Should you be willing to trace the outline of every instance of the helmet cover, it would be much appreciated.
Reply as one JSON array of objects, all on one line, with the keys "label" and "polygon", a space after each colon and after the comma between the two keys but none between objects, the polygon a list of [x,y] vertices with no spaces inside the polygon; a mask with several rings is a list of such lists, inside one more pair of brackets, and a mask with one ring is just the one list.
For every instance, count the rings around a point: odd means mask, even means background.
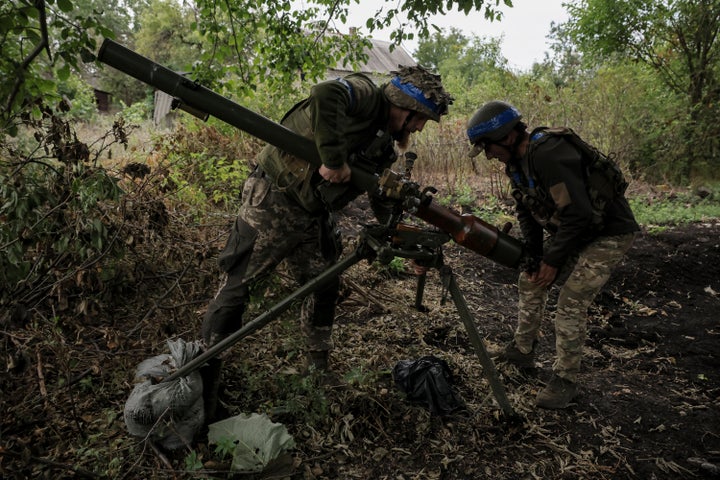
[{"label": "helmet cover", "polygon": [[395,75],[385,87],[385,93],[390,102],[401,108],[419,112],[424,114],[438,123],[441,116],[447,114],[449,105],[453,102],[452,96],[444,90],[441,80],[441,76],[432,73],[420,65],[414,66],[399,66],[398,71],[390,72]]}]

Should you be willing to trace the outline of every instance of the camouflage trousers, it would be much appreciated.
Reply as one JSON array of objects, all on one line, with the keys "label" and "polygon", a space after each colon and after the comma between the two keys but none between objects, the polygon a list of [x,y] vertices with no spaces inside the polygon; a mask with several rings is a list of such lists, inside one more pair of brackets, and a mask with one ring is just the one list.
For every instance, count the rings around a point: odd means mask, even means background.
[{"label": "camouflage trousers", "polygon": [[[556,358],[552,370],[561,377],[574,382],[580,369],[582,355],[587,329],[587,311],[591,303],[607,281],[612,271],[632,245],[635,233],[615,236],[599,237],[570,258],[560,270],[554,285],[561,285],[554,319],[556,339]],[[514,336],[516,347],[524,353],[530,352],[537,337],[544,314],[549,290],[531,283],[527,274],[523,272],[519,276],[518,285],[519,295],[518,324]]]},{"label": "camouflage trousers", "polygon": [[[332,234],[327,215],[311,215],[286,194],[276,189],[262,173],[254,173],[246,180],[243,190],[243,203],[230,235],[226,246],[219,256],[218,262],[226,275],[214,299],[210,302],[202,324],[202,335],[208,346],[216,343],[242,327],[244,313],[253,287],[268,276],[282,261],[286,262],[289,271],[300,287],[336,263],[339,256],[339,238],[330,243],[326,238]],[[304,300],[301,310],[301,327],[305,335],[308,350],[328,350],[332,348],[331,334],[340,280],[336,277]]]}]

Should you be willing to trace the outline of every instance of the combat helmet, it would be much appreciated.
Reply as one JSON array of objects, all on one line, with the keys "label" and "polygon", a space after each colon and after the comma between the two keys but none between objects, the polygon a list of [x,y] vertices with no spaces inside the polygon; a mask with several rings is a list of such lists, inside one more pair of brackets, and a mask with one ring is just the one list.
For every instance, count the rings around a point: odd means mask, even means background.
[{"label": "combat helmet", "polygon": [[400,65],[397,71],[390,72],[395,76],[385,86],[384,91],[389,101],[398,107],[423,113],[433,120],[439,122],[441,116],[447,114],[449,105],[453,102],[452,96],[444,90],[441,80],[441,76],[432,73],[420,65],[412,66],[404,66]]},{"label": "combat helmet", "polygon": [[467,135],[470,142],[474,147],[468,156],[475,157],[484,149],[484,143],[491,142],[497,142],[505,138],[522,119],[522,115],[515,107],[504,101],[495,100],[486,103],[479,108],[473,115],[468,122],[467,127]]}]

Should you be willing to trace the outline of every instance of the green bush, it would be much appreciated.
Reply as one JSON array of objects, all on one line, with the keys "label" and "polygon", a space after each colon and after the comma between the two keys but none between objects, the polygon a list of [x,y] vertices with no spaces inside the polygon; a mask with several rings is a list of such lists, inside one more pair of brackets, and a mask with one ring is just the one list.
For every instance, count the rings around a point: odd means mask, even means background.
[{"label": "green bush", "polygon": [[588,141],[607,153],[612,153],[631,178],[669,181],[678,181],[677,172],[686,139],[682,132],[687,122],[676,113],[682,110],[680,100],[665,87],[647,67],[627,62],[606,64],[569,83],[557,83],[553,69],[539,70],[529,73],[513,73],[497,67],[488,67],[471,82],[453,70],[440,70],[446,87],[456,97],[448,116],[444,117],[440,126],[430,124],[417,138],[421,146],[438,144],[437,152],[431,149],[422,152],[422,169],[443,172],[454,189],[463,186],[453,178],[456,171],[460,177],[466,174],[489,176],[493,173],[482,155],[476,159],[477,172],[468,169],[471,163],[467,156],[468,146],[465,132],[467,121],[476,109],[486,102],[495,99],[507,101],[518,107],[530,129],[540,126],[569,126]]},{"label": "green bush", "polygon": [[477,192],[466,182],[459,182],[453,191],[447,194],[437,197],[438,202],[442,205],[450,207],[458,208],[463,211],[468,211],[475,207],[478,200]]},{"label": "green bush", "polygon": [[173,134],[161,138],[158,145],[159,155],[168,163],[170,170],[169,176],[180,199],[197,207],[201,210],[213,206],[235,210],[240,199],[243,184],[250,172],[250,161],[246,159],[249,153],[253,157],[257,142],[244,140],[237,131],[235,136],[225,135],[212,125],[190,122],[179,126]]},{"label": "green bush", "polygon": [[121,111],[119,114],[127,124],[142,124],[152,118],[153,104],[151,100],[147,99],[142,101],[136,102],[129,106],[127,106],[124,102],[120,101],[121,107]]},{"label": "green bush", "polygon": [[[104,168],[94,165],[89,148],[78,140],[68,124],[46,110],[44,121],[35,124],[37,144],[34,151],[36,156],[21,156],[7,144],[0,145],[0,228],[0,244],[4,253],[0,258],[0,303],[26,300],[44,296],[54,283],[75,278],[75,274],[89,267],[101,256],[122,250],[122,243],[114,241],[115,227],[108,219],[106,208],[119,200],[121,192],[116,180]],[[55,158],[38,157],[44,152],[52,152]]]},{"label": "green bush", "polygon": [[92,87],[81,79],[79,76],[71,74],[67,80],[58,82],[57,88],[60,95],[69,100],[70,104],[69,110],[66,114],[68,118],[75,120],[79,120],[88,122],[94,120],[98,112],[94,92]]}]

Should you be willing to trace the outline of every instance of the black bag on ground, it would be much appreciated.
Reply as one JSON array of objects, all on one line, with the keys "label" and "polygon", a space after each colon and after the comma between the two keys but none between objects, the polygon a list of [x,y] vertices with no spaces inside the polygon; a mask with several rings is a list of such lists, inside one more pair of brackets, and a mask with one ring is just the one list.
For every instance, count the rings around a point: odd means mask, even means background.
[{"label": "black bag on ground", "polygon": [[405,393],[409,401],[425,405],[432,414],[445,415],[465,407],[464,400],[452,389],[453,375],[446,361],[433,356],[424,356],[417,360],[401,360],[393,367],[393,376],[396,386]]}]

